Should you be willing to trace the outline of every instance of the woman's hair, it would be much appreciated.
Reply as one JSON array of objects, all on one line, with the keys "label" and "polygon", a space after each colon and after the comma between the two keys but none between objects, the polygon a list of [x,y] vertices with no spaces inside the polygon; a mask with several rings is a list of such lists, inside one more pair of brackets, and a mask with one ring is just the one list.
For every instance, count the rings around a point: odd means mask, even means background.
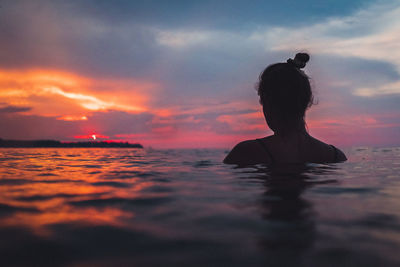
[{"label": "woman's hair", "polygon": [[273,130],[284,130],[292,127],[300,122],[304,125],[304,120],[305,112],[313,103],[313,96],[308,76],[300,69],[304,68],[310,57],[305,53],[297,53],[294,59],[288,59],[286,63],[278,63],[270,65],[261,73],[257,86],[258,94],[260,98],[260,102],[263,106],[264,113],[269,127]]}]

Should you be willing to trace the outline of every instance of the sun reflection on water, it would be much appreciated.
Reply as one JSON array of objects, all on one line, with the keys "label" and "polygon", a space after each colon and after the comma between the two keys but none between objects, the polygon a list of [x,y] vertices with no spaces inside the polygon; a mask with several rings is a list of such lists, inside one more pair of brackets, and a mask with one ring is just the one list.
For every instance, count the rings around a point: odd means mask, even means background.
[{"label": "sun reflection on water", "polygon": [[[143,191],[149,187],[154,186],[154,182],[148,181],[139,182],[138,177],[147,167],[132,166],[131,161],[143,154],[141,150],[130,150],[125,161],[120,159],[116,162],[107,154],[110,150],[61,149],[52,151],[42,149],[32,150],[29,156],[2,165],[1,171],[0,202],[3,207],[0,216],[0,225],[5,226],[21,226],[33,229],[37,233],[46,233],[46,226],[59,223],[69,223],[74,222],[79,224],[125,226],[124,220],[135,217],[134,211],[127,209],[123,210],[124,202],[134,199],[150,197],[160,197],[164,193],[155,193],[147,194]],[[104,201],[94,206],[84,204],[91,201]],[[10,152],[18,157],[22,151],[17,149]],[[124,170],[125,166],[129,166],[129,170]]]}]

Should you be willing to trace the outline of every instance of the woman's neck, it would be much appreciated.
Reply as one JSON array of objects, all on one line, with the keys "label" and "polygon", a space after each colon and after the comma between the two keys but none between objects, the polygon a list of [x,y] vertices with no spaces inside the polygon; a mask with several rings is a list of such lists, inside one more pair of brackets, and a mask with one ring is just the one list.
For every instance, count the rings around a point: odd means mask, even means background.
[{"label": "woman's neck", "polygon": [[299,122],[299,124],[293,125],[289,127],[285,127],[274,131],[274,135],[277,136],[284,138],[288,138],[293,137],[308,135],[308,133],[305,127],[305,124]]}]

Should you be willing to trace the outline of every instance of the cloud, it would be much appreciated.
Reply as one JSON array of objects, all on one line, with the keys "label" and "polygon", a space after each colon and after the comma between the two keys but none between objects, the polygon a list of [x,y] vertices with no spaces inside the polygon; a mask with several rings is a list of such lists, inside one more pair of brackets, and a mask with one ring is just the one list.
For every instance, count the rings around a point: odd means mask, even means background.
[{"label": "cloud", "polygon": [[389,114],[349,114],[345,117],[338,117],[333,115],[320,119],[309,120],[308,123],[310,133],[314,136],[324,141],[341,145],[342,146],[353,146],[369,144],[370,145],[398,145],[399,140],[398,136],[400,129],[399,112],[395,113]]},{"label": "cloud", "polygon": [[10,106],[6,106],[4,107],[0,107],[0,113],[11,113],[24,112],[29,111],[33,108],[29,107],[24,107]]},{"label": "cloud", "polygon": [[133,106],[119,104],[102,100],[94,96],[82,94],[83,93],[76,93],[66,92],[60,88],[53,86],[48,87],[44,87],[42,88],[45,93],[57,94],[70,99],[77,100],[83,108],[96,111],[99,110],[118,109],[137,112],[138,111],[144,111],[144,108],[136,106],[131,105]]},{"label": "cloud", "polygon": [[[349,58],[366,60],[366,65],[350,68],[345,66],[347,73],[346,77],[349,81],[360,79],[356,77],[347,77],[357,72],[364,71],[362,79],[368,84],[375,72],[380,73],[384,71],[390,75],[395,76],[397,81],[386,83],[379,79],[374,88],[366,88],[363,86],[359,88],[352,88],[354,95],[359,96],[366,96],[370,97],[387,94],[400,94],[398,87],[399,74],[400,70],[400,54],[392,51],[400,51],[400,7],[396,1],[381,3],[374,4],[351,15],[343,17],[334,17],[312,25],[299,27],[298,28],[280,27],[271,28],[264,31],[254,32],[251,37],[252,39],[265,42],[267,45],[266,49],[274,51],[297,51],[300,49],[322,56],[327,55],[332,58],[336,58],[335,62],[326,62],[328,67],[338,68],[338,59],[344,59]],[[381,69],[376,63],[385,62],[394,66],[395,75],[392,75],[393,71],[386,68]],[[369,68],[366,72],[366,67]]]},{"label": "cloud", "polygon": [[67,116],[62,116],[57,118],[57,120],[72,121],[87,120],[87,116],[73,116],[65,115]]},{"label": "cloud", "polygon": [[214,34],[210,32],[204,31],[158,31],[156,39],[159,44],[168,46],[174,48],[182,48],[186,46],[194,45],[203,43],[206,43],[212,39]]},{"label": "cloud", "polygon": [[87,17],[109,24],[120,26],[128,22],[134,24],[145,24],[160,28],[209,28],[227,30],[247,30],[258,25],[292,25],[307,24],[314,21],[318,21],[327,16],[348,14],[375,0],[326,0],[322,3],[318,0],[308,0],[304,2],[287,0],[275,1],[254,0],[250,2],[245,0],[233,0],[225,1],[205,0],[200,2],[172,0],[166,2],[158,0],[136,1],[116,0],[111,2],[91,0],[75,2],[67,2],[58,0],[48,1],[37,0],[37,2],[51,3],[56,9],[61,10],[74,18]]},{"label": "cloud", "polygon": [[[3,68],[31,68],[38,67],[48,69],[55,69],[73,70],[85,76],[95,76],[100,75],[104,77],[137,78],[142,77],[143,72],[151,70],[156,59],[160,54],[154,41],[154,35],[149,26],[137,23],[123,23],[117,25],[109,21],[99,19],[93,14],[87,17],[84,13],[85,3],[79,2],[70,4],[60,1],[40,1],[19,1],[15,2],[9,1],[2,3],[2,13],[0,17],[0,23],[3,33],[0,45],[0,63]],[[92,3],[94,9],[99,3]]]},{"label": "cloud", "polygon": [[151,122],[153,115],[147,113],[133,114],[121,111],[106,111],[104,112],[94,112],[84,120],[61,120],[57,117],[13,113],[9,114],[5,113],[0,113],[0,121],[8,127],[0,127],[0,137],[6,139],[45,139],[74,140],[75,136],[90,136],[95,134],[100,137],[108,136],[113,140],[117,134],[126,133],[147,133],[151,132]]},{"label": "cloud", "polygon": [[140,81],[132,79],[109,79],[85,77],[69,72],[45,69],[32,69],[15,71],[0,69],[0,97],[10,105],[23,104],[30,107],[29,112],[36,115],[56,116],[70,118],[83,117],[93,111],[104,110],[121,110],[134,113],[146,111],[148,95],[156,91],[156,86],[155,82]]},{"label": "cloud", "polygon": [[371,5],[367,8],[345,17],[334,17],[313,25],[294,28],[276,27],[268,30],[254,33],[252,38],[267,41],[272,44],[271,50],[277,50],[292,51],[300,48],[323,54],[336,54],[342,56],[359,57],[367,59],[385,60],[392,59],[398,59],[400,56],[390,52],[399,47],[400,11],[400,7],[396,1],[389,3],[379,3]]},{"label": "cloud", "polygon": [[366,97],[372,97],[386,95],[400,95],[400,81],[392,83],[386,84],[385,84],[377,88],[365,87],[367,88],[357,88],[354,92],[355,95]]},{"label": "cloud", "polygon": [[[380,125],[382,129],[396,123],[397,118],[391,118],[388,123],[380,123],[378,115],[392,112],[398,115],[400,59],[398,53],[399,43],[400,9],[396,3],[387,1],[366,6],[371,2],[329,0],[334,6],[315,0],[310,0],[306,3],[297,1],[203,1],[198,3],[177,1],[123,1],[118,2],[96,1],[72,2],[39,0],[35,1],[5,1],[0,22],[3,35],[0,45],[0,97],[7,106],[31,108],[12,112],[1,112],[10,128],[1,130],[3,134],[34,137],[47,136],[62,139],[80,135],[85,136],[95,133],[112,138],[140,138],[151,144],[163,145],[163,141],[176,144],[205,142],[229,146],[243,138],[253,138],[267,133],[254,86],[260,72],[270,63],[285,61],[301,48],[311,53],[311,60],[306,69],[312,79],[319,104],[311,109],[307,116],[311,122],[327,120],[327,124],[312,123],[323,136],[329,136],[329,131],[346,130],[349,126]],[[378,121],[352,119],[364,114]],[[338,124],[342,117],[352,123]]]}]

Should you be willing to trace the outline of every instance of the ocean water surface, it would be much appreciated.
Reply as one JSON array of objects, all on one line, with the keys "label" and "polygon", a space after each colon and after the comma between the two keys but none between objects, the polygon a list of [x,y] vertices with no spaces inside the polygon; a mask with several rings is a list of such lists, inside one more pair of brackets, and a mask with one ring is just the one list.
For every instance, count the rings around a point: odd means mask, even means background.
[{"label": "ocean water surface", "polygon": [[0,266],[400,266],[400,147],[382,148],[363,147],[345,150],[350,161],[338,164],[314,164],[269,168],[262,166],[238,168],[220,163],[228,151],[216,150],[84,149],[77,148],[39,149],[0,149]]}]

